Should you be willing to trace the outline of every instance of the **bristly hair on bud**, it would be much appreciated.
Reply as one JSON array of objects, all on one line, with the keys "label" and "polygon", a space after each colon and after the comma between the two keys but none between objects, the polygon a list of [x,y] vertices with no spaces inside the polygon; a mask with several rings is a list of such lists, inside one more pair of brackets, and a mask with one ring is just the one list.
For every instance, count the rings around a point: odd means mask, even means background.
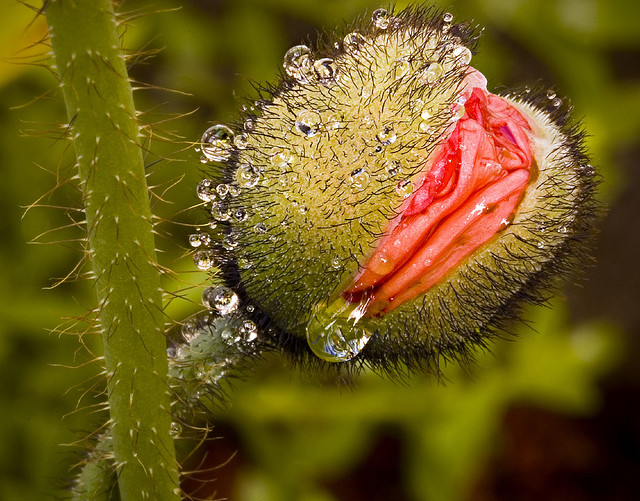
[{"label": "bristly hair on bud", "polygon": [[527,89],[502,95],[489,92],[485,77],[470,65],[478,38],[478,29],[434,8],[411,7],[398,13],[380,8],[358,26],[316,47],[297,45],[286,51],[280,83],[264,90],[261,99],[243,109],[242,119],[233,127],[219,124],[206,129],[200,145],[208,177],[198,186],[198,195],[207,205],[216,234],[199,249],[195,258],[200,269],[219,267],[225,280],[224,295],[233,298],[233,313],[206,305],[222,314],[244,315],[257,326],[257,344],[287,352],[296,360],[348,368],[367,366],[383,370],[437,370],[440,359],[464,360],[519,315],[521,304],[544,302],[560,278],[584,264],[586,242],[593,234],[598,208],[594,195],[598,179],[585,153],[582,129],[570,116],[570,107],[551,91]]}]

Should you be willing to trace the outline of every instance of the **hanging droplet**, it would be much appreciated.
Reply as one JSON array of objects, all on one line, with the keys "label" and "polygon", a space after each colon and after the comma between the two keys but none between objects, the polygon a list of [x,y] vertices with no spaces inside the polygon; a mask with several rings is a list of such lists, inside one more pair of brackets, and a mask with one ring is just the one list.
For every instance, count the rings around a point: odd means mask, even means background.
[{"label": "hanging droplet", "polygon": [[311,110],[305,110],[300,113],[297,118],[296,124],[296,128],[301,132],[308,137],[315,136],[320,131],[321,123],[321,118],[318,112]]},{"label": "hanging droplet", "polygon": [[238,234],[232,230],[232,231],[225,235],[222,242],[222,246],[227,250],[231,250],[235,249],[238,245]]},{"label": "hanging droplet", "polygon": [[251,188],[255,186],[258,182],[260,177],[258,172],[252,165],[248,164],[240,164],[235,174],[236,180],[241,188]]},{"label": "hanging droplet", "polygon": [[181,333],[185,341],[188,343],[197,336],[199,331],[198,327],[198,323],[194,320],[188,320],[183,324],[181,329]]},{"label": "hanging droplet", "polygon": [[431,85],[437,82],[444,74],[444,70],[443,66],[439,63],[433,62],[423,71],[422,78],[425,83]]},{"label": "hanging droplet", "polygon": [[253,342],[258,336],[258,330],[257,326],[253,321],[249,320],[245,320],[242,324],[239,329],[239,333],[242,339],[246,342]]},{"label": "hanging droplet", "polygon": [[378,133],[376,137],[383,145],[387,145],[391,144],[396,141],[397,137],[396,133],[394,131],[393,126],[387,125],[382,128]]},{"label": "hanging droplet", "polygon": [[380,30],[385,30],[388,28],[390,21],[389,14],[387,10],[381,8],[374,11],[372,15],[372,22],[375,27]]},{"label": "hanging droplet", "polygon": [[370,177],[366,170],[362,168],[359,168],[352,171],[348,179],[349,188],[352,193],[357,193],[362,191],[369,185]]},{"label": "hanging droplet", "polygon": [[454,18],[453,14],[446,12],[443,16],[443,21],[446,23],[450,23],[452,22]]},{"label": "hanging droplet", "polygon": [[222,199],[226,197],[229,192],[229,187],[226,183],[221,183],[216,186],[216,192],[219,196]]},{"label": "hanging droplet", "polygon": [[408,178],[397,183],[395,190],[397,194],[403,198],[406,198],[412,194],[414,189],[413,184]]},{"label": "hanging droplet", "polygon": [[457,46],[452,52],[452,56],[456,62],[460,65],[467,66],[469,65],[472,59],[472,52],[467,47],[463,46]]},{"label": "hanging droplet", "polygon": [[316,61],[313,66],[318,80],[319,82],[328,87],[335,83],[335,81],[339,68],[335,61],[331,58],[323,58]]},{"label": "hanging droplet", "polygon": [[311,55],[311,50],[305,45],[297,45],[288,50],[284,57],[283,66],[287,75],[294,79],[299,83],[304,84],[309,83],[311,77],[313,73],[313,61]]},{"label": "hanging droplet", "polygon": [[225,161],[230,157],[233,148],[234,134],[230,128],[221,124],[217,124],[207,129],[203,135],[201,141],[201,149],[204,156],[210,161]]},{"label": "hanging droplet", "polygon": [[210,179],[203,179],[197,186],[197,194],[198,198],[205,202],[209,202],[216,197],[215,186],[214,182]]},{"label": "hanging droplet", "polygon": [[552,100],[556,98],[556,93],[552,89],[548,89],[546,93],[546,97],[550,100]]},{"label": "hanging droplet", "polygon": [[341,297],[329,305],[321,309],[313,315],[306,327],[306,335],[309,346],[315,355],[328,362],[343,362],[351,359],[360,353],[371,337],[371,333],[360,322],[367,304],[349,303]]},{"label": "hanging droplet", "polygon": [[360,32],[356,30],[356,31],[350,33],[345,36],[343,40],[343,45],[346,52],[352,53],[356,51],[359,47],[363,45],[366,41],[364,37]]},{"label": "hanging droplet", "polygon": [[243,208],[239,208],[234,212],[233,217],[238,221],[244,221],[248,218],[248,214],[246,210]]},{"label": "hanging droplet", "polygon": [[193,258],[195,264],[200,270],[205,271],[210,270],[215,264],[215,253],[211,250],[201,250],[194,253]]},{"label": "hanging droplet", "polygon": [[196,248],[202,246],[207,247],[211,242],[211,238],[209,234],[203,233],[195,233],[188,236],[189,243],[192,247]]},{"label": "hanging droplet", "polygon": [[552,106],[556,108],[558,108],[562,105],[562,101],[561,99],[557,97],[552,100]]},{"label": "hanging droplet", "polygon": [[202,302],[204,306],[217,312],[222,315],[227,315],[237,310],[240,302],[237,294],[230,288],[223,286],[206,287],[202,294]]},{"label": "hanging droplet", "polygon": [[393,64],[390,70],[394,79],[399,79],[407,75],[411,69],[411,65],[408,60],[404,59],[397,59]]},{"label": "hanging droplet", "polygon": [[385,170],[389,178],[396,176],[399,173],[400,169],[400,162],[396,160],[388,160],[385,164]]},{"label": "hanging droplet", "polygon": [[326,120],[325,127],[328,130],[332,130],[337,129],[343,127],[342,119],[339,113],[333,113],[328,116]]},{"label": "hanging droplet", "polygon": [[217,202],[212,204],[211,213],[212,216],[216,221],[221,222],[227,221],[231,218],[231,214],[227,205],[223,202]]},{"label": "hanging droplet", "polygon": [[290,152],[284,148],[274,147],[270,153],[270,163],[275,167],[279,168],[283,168],[287,166],[291,161],[292,157]]}]

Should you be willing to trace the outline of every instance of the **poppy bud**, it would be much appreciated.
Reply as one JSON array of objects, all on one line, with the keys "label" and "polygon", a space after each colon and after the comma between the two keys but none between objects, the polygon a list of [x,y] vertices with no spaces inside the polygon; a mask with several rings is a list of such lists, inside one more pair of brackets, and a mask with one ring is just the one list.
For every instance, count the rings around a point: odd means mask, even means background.
[{"label": "poppy bud", "polygon": [[222,171],[214,166],[203,190],[221,234],[207,255],[220,265],[226,284],[251,311],[246,314],[258,325],[263,342],[295,354],[313,354],[324,361],[343,362],[354,358],[385,369],[403,363],[412,368],[435,368],[439,357],[465,358],[473,346],[481,345],[517,313],[520,304],[545,300],[548,288],[582,258],[583,242],[593,233],[595,177],[583,150],[580,129],[569,120],[567,107],[554,94],[531,90],[500,96],[487,90],[486,78],[470,64],[478,35],[469,25],[452,23],[452,15],[415,7],[395,14],[379,8],[367,23],[331,44],[312,49],[302,44],[285,53],[282,81],[246,112],[235,132],[220,124],[209,129],[202,138],[203,162],[222,162]]}]

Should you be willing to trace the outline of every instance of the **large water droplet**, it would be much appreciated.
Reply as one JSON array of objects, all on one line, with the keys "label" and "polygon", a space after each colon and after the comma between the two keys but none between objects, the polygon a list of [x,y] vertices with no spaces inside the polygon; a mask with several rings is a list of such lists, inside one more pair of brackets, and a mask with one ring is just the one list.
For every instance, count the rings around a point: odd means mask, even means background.
[{"label": "large water droplet", "polygon": [[306,335],[309,346],[315,355],[328,362],[342,362],[347,361],[359,354],[371,337],[371,333],[360,321],[366,309],[366,303],[349,303],[341,297],[329,305],[321,309],[313,315],[306,327]]},{"label": "large water droplet", "polygon": [[211,239],[210,235],[206,233],[201,233],[200,232],[193,234],[189,235],[188,239],[191,246],[195,248],[202,246],[206,247],[211,244]]},{"label": "large water droplet", "polygon": [[390,20],[388,10],[380,8],[374,11],[372,15],[372,22],[374,26],[378,29],[382,30],[386,30],[389,26]]},{"label": "large water droplet", "polygon": [[204,306],[217,312],[222,315],[227,315],[237,310],[240,302],[237,294],[230,288],[223,286],[206,287],[202,294],[202,302]]},{"label": "large water droplet", "polygon": [[433,62],[423,71],[422,78],[425,83],[431,85],[435,83],[442,77],[444,73],[444,69],[442,65],[437,62]]},{"label": "large water droplet", "polygon": [[386,125],[379,131],[376,137],[383,145],[387,145],[391,144],[397,140],[397,136],[392,126]]},{"label": "large water droplet", "polygon": [[411,68],[411,65],[408,60],[404,59],[397,59],[393,64],[390,71],[394,79],[399,79],[403,77],[408,74]]},{"label": "large water droplet", "polygon": [[255,186],[258,182],[260,177],[258,172],[252,165],[248,164],[240,164],[236,172],[235,176],[239,186],[243,188],[251,188]]},{"label": "large water droplet", "polygon": [[283,168],[287,166],[287,164],[291,162],[292,157],[290,152],[284,148],[274,147],[270,152],[270,163],[275,167],[279,168]]},{"label": "large water droplet", "polygon": [[201,147],[203,155],[210,161],[224,161],[228,159],[232,153],[234,138],[234,132],[228,127],[221,124],[217,124],[207,129],[203,135],[201,141]]},{"label": "large water droplet", "polygon": [[335,83],[335,81],[339,68],[335,61],[330,58],[323,58],[316,61],[313,66],[318,80],[319,82],[328,87]]},{"label": "large water droplet", "polygon": [[366,41],[364,37],[360,32],[356,30],[346,35],[343,40],[343,45],[346,52],[352,53],[356,51],[359,47],[363,45]]},{"label": "large water droplet", "polygon": [[321,118],[318,112],[311,110],[305,110],[300,113],[297,118],[296,124],[296,128],[301,132],[308,137],[315,136],[320,131],[321,123]]},{"label": "large water droplet", "polygon": [[357,193],[362,191],[369,185],[370,177],[367,171],[363,168],[359,168],[352,171],[348,179],[348,183],[351,193]]},{"label": "large water droplet", "polygon": [[287,75],[296,80],[298,83],[305,84],[309,82],[313,73],[313,61],[311,55],[311,50],[305,45],[297,45],[288,50],[285,55],[283,63],[283,66]]},{"label": "large water droplet", "polygon": [[201,271],[206,271],[212,268],[215,264],[215,254],[212,250],[208,249],[206,250],[201,250],[194,253],[193,258],[195,264]]},{"label": "large water droplet", "polygon": [[408,178],[397,183],[395,190],[397,194],[403,198],[406,198],[412,194],[414,188],[413,183]]},{"label": "large water droplet", "polygon": [[221,183],[216,186],[216,192],[221,199],[225,198],[229,193],[229,186],[225,183]]},{"label": "large water droplet", "polygon": [[446,23],[450,23],[452,22],[454,18],[453,14],[446,12],[443,16],[443,21]]},{"label": "large water droplet", "polygon": [[248,143],[248,135],[244,133],[236,135],[234,141],[234,146],[238,149],[244,149],[247,147]]},{"label": "large water droplet", "polygon": [[201,200],[205,202],[209,202],[216,197],[215,186],[214,182],[210,179],[204,179],[197,185],[197,195]]},{"label": "large water droplet", "polygon": [[457,46],[452,52],[452,56],[456,62],[460,65],[467,66],[470,64],[472,57],[472,52],[467,47],[463,46]]},{"label": "large water droplet", "polygon": [[253,342],[258,336],[258,330],[257,326],[253,321],[249,320],[245,320],[239,328],[239,333],[241,338],[246,342]]},{"label": "large water droplet", "polygon": [[231,217],[231,213],[226,203],[221,201],[222,202],[217,202],[212,204],[211,213],[212,217],[217,221],[221,222],[228,221]]}]

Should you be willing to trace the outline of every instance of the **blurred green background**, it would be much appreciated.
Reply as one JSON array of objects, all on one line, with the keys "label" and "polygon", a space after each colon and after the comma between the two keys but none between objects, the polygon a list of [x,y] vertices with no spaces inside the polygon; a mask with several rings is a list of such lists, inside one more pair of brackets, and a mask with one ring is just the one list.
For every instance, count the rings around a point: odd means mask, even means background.
[{"label": "blurred green background", "polygon": [[[398,383],[365,373],[353,387],[296,373],[280,357],[268,357],[245,380],[234,382],[227,403],[215,415],[214,442],[205,463],[217,480],[205,485],[192,478],[187,488],[233,501],[444,500],[640,500],[640,259],[640,196],[640,35],[640,3],[633,0],[461,0],[435,3],[453,13],[458,20],[471,18],[486,28],[473,64],[487,76],[491,89],[543,82],[570,99],[589,134],[587,144],[604,178],[601,195],[609,208],[595,253],[599,264],[548,308],[531,308],[527,316],[530,326],[515,326],[520,339],[498,342],[470,368],[446,367],[444,381],[417,376]],[[16,0],[0,0],[0,210],[0,500],[26,500],[64,497],[70,466],[81,459],[72,445],[102,422],[99,368],[90,361],[100,353],[95,336],[85,335],[80,344],[72,332],[92,328],[81,321],[93,307],[92,286],[73,270],[82,255],[78,192],[63,181],[72,170],[72,156],[64,136],[65,111],[53,77],[39,62],[46,62],[45,48],[36,44],[45,34],[44,24]],[[234,120],[241,98],[252,94],[252,83],[273,80],[287,48],[381,6],[370,0],[162,0],[151,2],[126,0],[119,11],[129,21],[123,40],[131,52],[131,78],[152,86],[135,93],[143,122],[155,123],[147,161],[158,197],[154,199],[163,265],[180,272],[165,285],[185,298],[169,302],[168,314],[178,321],[196,310],[203,273],[196,272],[185,248],[190,226],[204,223],[204,213],[187,208],[196,203],[195,186],[201,175],[196,152],[187,148],[211,122]],[[70,279],[52,289],[59,279],[68,275]]]}]

